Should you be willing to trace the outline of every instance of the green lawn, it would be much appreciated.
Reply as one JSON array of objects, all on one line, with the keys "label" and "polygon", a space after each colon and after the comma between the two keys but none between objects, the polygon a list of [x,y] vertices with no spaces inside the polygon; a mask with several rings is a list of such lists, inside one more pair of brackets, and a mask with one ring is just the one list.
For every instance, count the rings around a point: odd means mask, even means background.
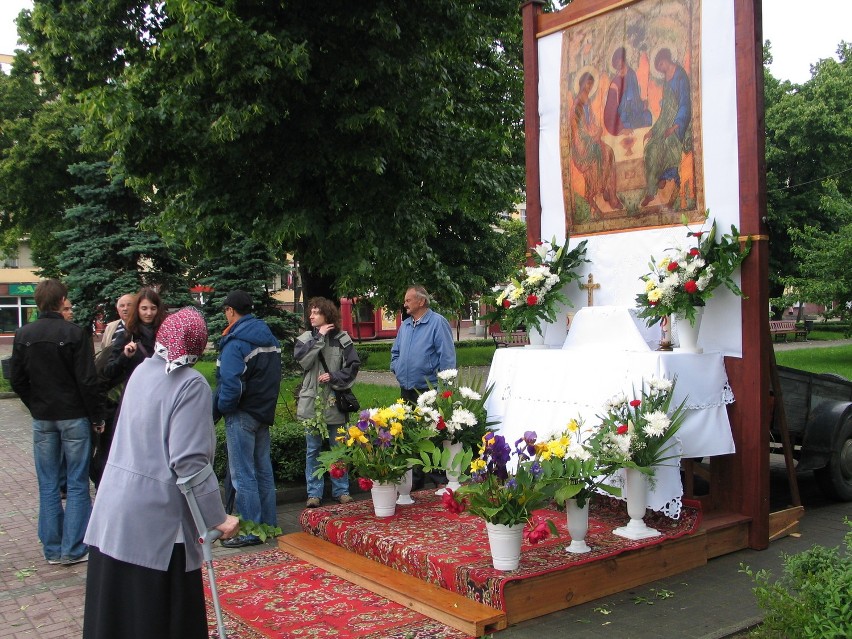
[{"label": "green lawn", "polygon": [[776,361],[780,365],[816,373],[832,373],[840,375],[852,381],[852,345],[841,346],[803,349],[776,352]]},{"label": "green lawn", "polygon": [[[487,345],[483,346],[479,346],[456,348],[457,367],[486,366],[491,364],[496,347],[495,345]],[[390,367],[390,353],[389,350],[385,352],[370,352],[366,363],[362,366],[362,370],[387,371]]]}]

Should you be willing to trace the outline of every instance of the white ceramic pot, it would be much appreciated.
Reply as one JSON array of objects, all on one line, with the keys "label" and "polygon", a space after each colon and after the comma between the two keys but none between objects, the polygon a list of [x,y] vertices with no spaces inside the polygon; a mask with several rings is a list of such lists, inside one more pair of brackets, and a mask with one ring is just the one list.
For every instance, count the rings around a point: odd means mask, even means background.
[{"label": "white ceramic pot", "polygon": [[516,570],[519,564],[524,524],[519,524],[511,526],[486,522],[493,567],[497,570],[507,571]]}]

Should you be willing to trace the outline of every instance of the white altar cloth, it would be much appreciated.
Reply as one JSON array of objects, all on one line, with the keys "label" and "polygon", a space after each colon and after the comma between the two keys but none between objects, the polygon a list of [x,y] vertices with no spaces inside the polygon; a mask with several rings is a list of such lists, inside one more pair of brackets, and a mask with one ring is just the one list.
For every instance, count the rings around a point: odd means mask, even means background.
[{"label": "white altar cloth", "polygon": [[[678,376],[672,405],[677,405],[686,398],[687,415],[678,434],[683,456],[693,458],[734,453],[735,449],[726,407],[734,398],[728,382],[721,353],[698,354],[651,351],[598,351],[586,348],[555,350],[515,348],[496,350],[487,383],[494,386],[486,404],[489,420],[500,422],[499,431],[511,446],[529,430],[535,431],[541,440],[562,432],[571,418],[583,419],[585,429],[597,427],[605,401],[620,392],[632,398],[634,388],[639,389],[643,379]],[[672,516],[679,514],[682,490],[677,459],[658,469],[655,486],[649,493],[649,507]]]}]

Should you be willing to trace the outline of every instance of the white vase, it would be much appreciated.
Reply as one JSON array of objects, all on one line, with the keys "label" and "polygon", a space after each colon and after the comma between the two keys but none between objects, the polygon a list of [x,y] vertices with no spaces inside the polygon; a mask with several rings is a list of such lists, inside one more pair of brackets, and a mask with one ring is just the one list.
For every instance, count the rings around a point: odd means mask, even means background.
[{"label": "white vase", "polygon": [[517,569],[519,564],[524,524],[519,524],[511,526],[486,522],[486,525],[491,553],[493,566],[496,570],[509,571]]},{"label": "white vase", "polygon": [[660,536],[660,532],[648,526],[644,521],[647,505],[648,483],[648,476],[640,471],[626,467],[624,492],[627,503],[627,509],[630,520],[626,526],[613,530],[613,534],[634,540],[642,539]]},{"label": "white vase", "polygon": [[414,503],[414,501],[410,495],[413,484],[413,471],[410,467],[397,485],[397,492],[398,496],[396,500],[396,505],[409,505]]},{"label": "white vase", "polygon": [[435,495],[443,495],[448,488],[454,491],[461,487],[459,480],[461,473],[461,469],[457,468],[453,461],[458,454],[462,452],[463,446],[461,442],[454,443],[444,440],[442,446],[450,451],[450,461],[446,473],[448,482],[446,487],[442,487],[436,491]]},{"label": "white vase", "polygon": [[694,324],[690,323],[689,319],[682,315],[676,315],[676,328],[678,340],[678,346],[674,350],[677,352],[694,353],[703,353],[703,349],[697,346],[700,328],[704,311],[704,306],[699,307],[694,307],[695,313]]},{"label": "white vase", "polygon": [[[528,332],[529,344],[524,347],[526,348],[546,348],[545,341],[545,335],[541,330],[535,327],[531,327],[526,331]],[[546,324],[545,329],[546,331]]]},{"label": "white vase", "polygon": [[588,532],[589,522],[589,503],[588,498],[582,508],[578,506],[576,499],[572,498],[566,502],[567,526],[571,539],[571,543],[565,550],[570,553],[577,554],[588,553],[591,549],[584,540]]},{"label": "white vase", "polygon": [[393,516],[395,513],[397,494],[397,485],[390,483],[382,483],[374,481],[371,492],[374,510],[376,517],[386,517]]}]

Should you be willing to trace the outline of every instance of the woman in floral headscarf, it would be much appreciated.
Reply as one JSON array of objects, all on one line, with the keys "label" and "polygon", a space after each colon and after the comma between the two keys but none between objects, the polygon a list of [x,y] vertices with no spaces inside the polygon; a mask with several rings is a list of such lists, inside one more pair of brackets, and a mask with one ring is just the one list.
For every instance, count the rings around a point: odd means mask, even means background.
[{"label": "woman in floral headscarf", "polygon": [[[165,319],[157,332],[153,356],[141,362],[127,384],[112,449],[94,505],[85,540],[89,547],[83,639],[132,638],[201,639],[208,636],[201,572],[202,554],[191,512],[177,484],[179,478],[191,477],[213,462],[215,447],[210,388],[203,376],[192,368],[208,342],[205,321],[197,310],[188,306]],[[205,523],[223,532],[223,538],[231,538],[238,532],[238,520],[224,512],[216,476],[211,474],[193,490]]]}]

